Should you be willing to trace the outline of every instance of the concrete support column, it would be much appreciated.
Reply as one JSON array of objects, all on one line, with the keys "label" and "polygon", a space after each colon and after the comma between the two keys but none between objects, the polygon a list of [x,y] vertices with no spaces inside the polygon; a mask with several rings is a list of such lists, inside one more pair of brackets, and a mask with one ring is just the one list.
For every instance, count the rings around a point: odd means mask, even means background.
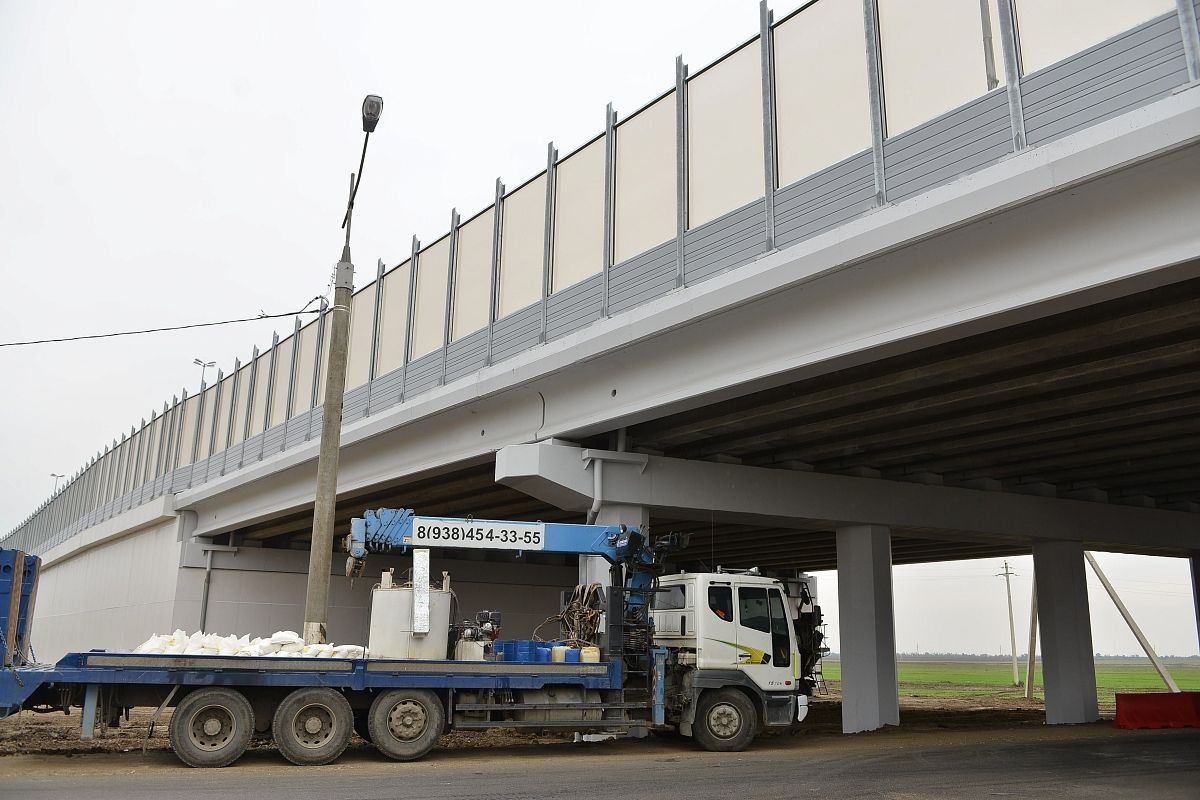
[{"label": "concrete support column", "polygon": [[1089,607],[1082,542],[1035,540],[1033,547],[1034,568],[1041,631],[1047,724],[1068,724],[1094,722],[1099,718]]},{"label": "concrete support column", "polygon": [[842,723],[844,733],[856,733],[899,724],[898,689],[895,650],[890,529],[884,526],[862,525],[839,528],[836,533],[839,604],[839,629],[842,675]]},{"label": "concrete support column", "polygon": [[1200,638],[1200,551],[1192,551],[1190,558],[1190,563],[1192,582],[1193,596],[1195,607],[1198,638]]}]

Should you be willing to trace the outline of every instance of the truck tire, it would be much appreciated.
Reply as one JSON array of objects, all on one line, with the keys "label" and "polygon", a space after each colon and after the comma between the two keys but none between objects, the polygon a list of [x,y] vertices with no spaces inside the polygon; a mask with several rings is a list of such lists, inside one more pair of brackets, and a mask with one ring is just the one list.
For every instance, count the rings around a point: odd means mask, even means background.
[{"label": "truck tire", "polygon": [[194,767],[223,767],[233,763],[245,752],[254,729],[254,715],[249,701],[239,691],[229,688],[206,688],[190,692],[179,703],[172,714],[169,726],[169,741],[178,758],[187,765]]},{"label": "truck tire", "polygon": [[746,695],[735,689],[726,689],[704,691],[699,700],[693,725],[693,736],[703,749],[712,752],[738,752],[744,750],[756,735],[758,724],[755,706]]},{"label": "truck tire", "polygon": [[326,687],[305,687],[291,692],[277,707],[271,726],[278,750],[292,763],[303,766],[322,765],[335,761],[347,747],[353,730],[353,712],[348,701],[340,691]]},{"label": "truck tire", "polygon": [[368,720],[370,739],[377,748],[388,757],[400,761],[409,761],[419,759],[431,750],[439,739],[445,724],[445,712],[441,702],[432,691],[417,689],[394,689],[386,692],[377,697],[372,705]]}]

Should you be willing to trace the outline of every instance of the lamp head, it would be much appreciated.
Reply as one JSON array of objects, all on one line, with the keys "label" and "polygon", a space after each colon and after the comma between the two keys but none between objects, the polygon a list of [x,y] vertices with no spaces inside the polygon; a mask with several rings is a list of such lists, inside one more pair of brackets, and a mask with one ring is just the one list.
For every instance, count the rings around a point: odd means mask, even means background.
[{"label": "lamp head", "polygon": [[367,95],[363,101],[362,110],[362,115],[363,131],[366,133],[374,132],[380,118],[382,111],[383,99],[377,95]]}]

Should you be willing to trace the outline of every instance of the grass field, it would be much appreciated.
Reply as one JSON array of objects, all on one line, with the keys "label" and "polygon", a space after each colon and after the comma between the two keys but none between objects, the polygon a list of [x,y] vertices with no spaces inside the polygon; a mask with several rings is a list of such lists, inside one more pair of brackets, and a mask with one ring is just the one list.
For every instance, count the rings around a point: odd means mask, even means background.
[{"label": "grass field", "polygon": [[[1011,664],[1000,662],[900,662],[898,666],[901,697],[954,698],[983,697],[1002,699],[1023,698],[1023,688],[1012,687]],[[1115,692],[1122,691],[1165,690],[1164,684],[1148,661],[1102,661],[1095,664],[1100,705],[1111,706],[1115,703]],[[1200,690],[1200,660],[1193,659],[1183,663],[1168,664],[1167,668],[1182,690]],[[839,684],[841,676],[840,661],[828,659],[823,662],[824,677],[832,684]],[[1035,699],[1043,699],[1040,665],[1035,680]],[[1023,680],[1024,668],[1022,663],[1021,674]]]}]

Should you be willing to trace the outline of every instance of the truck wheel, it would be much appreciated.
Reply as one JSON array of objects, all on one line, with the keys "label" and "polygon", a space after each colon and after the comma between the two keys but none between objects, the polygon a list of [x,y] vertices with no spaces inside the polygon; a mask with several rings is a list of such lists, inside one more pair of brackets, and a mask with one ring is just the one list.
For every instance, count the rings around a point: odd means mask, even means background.
[{"label": "truck wheel", "polygon": [[700,698],[693,727],[693,736],[704,750],[718,752],[736,752],[744,750],[754,738],[757,728],[757,718],[754,706],[746,695],[735,689],[707,690]]},{"label": "truck wheel", "polygon": [[328,764],[337,759],[348,745],[353,729],[353,711],[345,696],[332,688],[320,687],[309,687],[294,690],[279,704],[273,719],[272,730],[276,744],[282,754],[292,763],[303,766]]},{"label": "truck wheel", "polygon": [[225,688],[207,688],[194,691],[186,695],[173,712],[169,726],[169,741],[178,758],[191,767],[224,767],[236,761],[247,748],[254,726],[254,715],[249,701],[237,690]]},{"label": "truck wheel", "polygon": [[397,689],[388,691],[377,697],[372,705],[368,719],[370,739],[377,748],[388,757],[401,761],[418,760],[432,749],[441,735],[445,722],[445,710],[437,697],[432,691],[415,689]]},{"label": "truck wheel", "polygon": [[354,710],[354,731],[363,739],[369,743],[371,742],[371,737],[369,727],[369,710]]}]

